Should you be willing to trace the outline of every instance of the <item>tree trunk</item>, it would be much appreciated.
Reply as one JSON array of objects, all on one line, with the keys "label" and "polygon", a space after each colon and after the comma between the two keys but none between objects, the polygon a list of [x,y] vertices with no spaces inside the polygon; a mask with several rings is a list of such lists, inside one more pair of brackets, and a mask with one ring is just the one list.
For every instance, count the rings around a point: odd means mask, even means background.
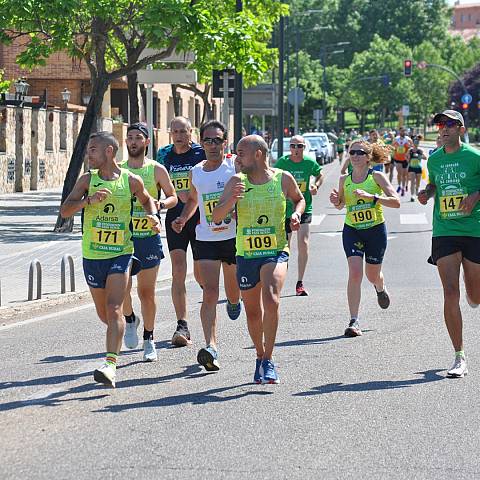
[{"label": "tree trunk", "polygon": [[[92,86],[92,95],[86,111],[82,125],[75,144],[70,162],[64,182],[61,202],[62,204],[71,192],[78,178],[83,166],[85,155],[90,133],[97,130],[97,118],[102,105],[104,95],[108,88],[109,83],[107,79],[103,78],[99,78]],[[65,219],[58,215],[56,224],[54,228],[54,232],[71,232],[73,229],[73,216]]]},{"label": "tree trunk", "polygon": [[137,72],[134,72],[128,75],[127,74],[128,86],[129,112],[129,119],[127,120],[129,124],[135,123],[139,122],[139,103],[138,99]]},{"label": "tree trunk", "polygon": [[176,84],[172,84],[171,87],[172,95],[174,110],[174,115],[175,117],[179,116],[180,109],[180,105],[179,98],[177,94],[177,86]]},{"label": "tree trunk", "polygon": [[204,92],[201,93],[200,96],[201,97],[203,102],[203,106],[202,123],[203,123],[209,120],[213,119],[213,111],[211,103],[209,101],[209,97],[211,86],[210,84],[206,84]]}]

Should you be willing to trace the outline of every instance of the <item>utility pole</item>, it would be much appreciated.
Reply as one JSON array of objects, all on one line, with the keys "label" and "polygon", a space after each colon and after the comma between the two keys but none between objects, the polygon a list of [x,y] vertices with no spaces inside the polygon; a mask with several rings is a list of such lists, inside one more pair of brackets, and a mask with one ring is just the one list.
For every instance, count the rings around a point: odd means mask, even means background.
[{"label": "utility pole", "polygon": [[279,159],[283,154],[283,139],[284,117],[284,61],[285,39],[285,20],[282,15],[279,22],[279,71],[278,80],[279,84],[278,93],[278,143],[277,150]]},{"label": "utility pole", "polygon": [[[238,142],[242,137],[242,130],[243,108],[243,75],[235,70],[235,77],[234,100],[234,145],[235,149]],[[241,12],[243,9],[243,4],[242,0],[236,0],[236,12]]]}]

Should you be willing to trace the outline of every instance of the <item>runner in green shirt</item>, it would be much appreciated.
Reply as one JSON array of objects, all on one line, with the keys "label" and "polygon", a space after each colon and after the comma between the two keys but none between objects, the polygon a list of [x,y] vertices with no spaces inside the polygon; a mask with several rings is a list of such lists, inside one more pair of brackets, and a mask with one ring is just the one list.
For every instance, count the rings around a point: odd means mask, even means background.
[{"label": "runner in green shirt", "polygon": [[463,348],[463,322],[459,303],[460,293],[459,281],[461,265],[463,268],[467,302],[472,307],[476,308],[480,302],[480,236],[480,192],[480,152],[461,142],[460,138],[466,131],[463,116],[458,111],[447,110],[434,116],[433,122],[438,126],[443,145],[428,158],[429,183],[426,188],[418,193],[418,201],[425,206],[429,198],[434,197],[432,250],[429,261],[437,266],[444,292],[444,313],[445,321],[455,352],[455,358],[452,368],[446,373],[450,377],[463,377],[468,371]]},{"label": "runner in green shirt", "polygon": [[[312,195],[316,195],[319,188],[323,180],[320,166],[315,159],[304,154],[305,148],[305,140],[301,135],[295,135],[290,142],[290,153],[280,158],[274,167],[290,172],[295,179],[305,199],[306,205],[304,213],[302,214],[300,228],[297,235],[298,255],[298,277],[296,287],[296,296],[307,296],[308,294],[303,285],[303,279],[306,267],[308,261],[309,249],[310,224],[312,220]],[[290,227],[290,218],[294,210],[292,202],[288,200],[286,212],[286,224],[285,226],[288,237],[289,245],[291,240],[292,234]],[[313,183],[310,177],[314,177]]]}]

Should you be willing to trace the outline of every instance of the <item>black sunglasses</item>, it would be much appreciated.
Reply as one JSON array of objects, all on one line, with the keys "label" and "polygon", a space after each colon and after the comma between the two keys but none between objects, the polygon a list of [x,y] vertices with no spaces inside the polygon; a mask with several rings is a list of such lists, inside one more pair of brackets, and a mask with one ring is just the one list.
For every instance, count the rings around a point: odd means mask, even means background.
[{"label": "black sunglasses", "polygon": [[366,152],[362,150],[350,150],[349,154],[352,155],[360,155],[358,156],[368,155],[367,152]]},{"label": "black sunglasses", "polygon": [[202,141],[203,143],[208,144],[221,145],[224,141],[224,139],[223,138],[215,137],[216,138],[204,137]]},{"label": "black sunglasses", "polygon": [[302,149],[306,146],[303,144],[290,144],[290,148],[295,149]]}]

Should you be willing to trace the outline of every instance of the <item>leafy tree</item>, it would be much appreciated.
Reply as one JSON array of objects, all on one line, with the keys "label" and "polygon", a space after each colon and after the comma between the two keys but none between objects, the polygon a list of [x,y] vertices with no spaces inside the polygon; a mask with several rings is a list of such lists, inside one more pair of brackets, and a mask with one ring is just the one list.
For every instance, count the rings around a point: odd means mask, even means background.
[{"label": "leafy tree", "polygon": [[3,93],[8,92],[11,82],[6,80],[3,80],[4,71],[1,69],[0,70],[0,93]]},{"label": "leafy tree", "polygon": [[[174,49],[185,51],[194,48],[198,52],[215,50],[220,55],[235,57],[238,66],[244,61],[252,63],[256,59],[247,53],[264,47],[262,38],[285,7],[281,4],[268,0],[263,5],[257,0],[246,1],[243,12],[235,14],[235,2],[231,0],[221,0],[215,4],[215,8],[206,0],[144,0],[53,0],[47,3],[43,0],[31,0],[20,4],[11,0],[0,0],[0,40],[7,43],[16,38],[28,38],[26,50],[19,55],[18,61],[22,66],[31,68],[45,64],[49,56],[56,51],[65,50],[72,56],[83,59],[90,70],[92,89],[92,94],[65,179],[62,197],[62,202],[71,191],[81,170],[89,134],[96,128],[96,120],[101,108],[102,100],[110,82],[125,75],[131,74],[170,55]],[[56,227],[57,231],[71,230],[74,220],[64,221],[59,218]],[[140,57],[146,47],[158,49],[159,53],[145,57]],[[255,13],[260,11],[263,15],[260,21]],[[250,3],[255,7],[252,11],[248,8]],[[262,69],[263,65],[250,67]]]}]

